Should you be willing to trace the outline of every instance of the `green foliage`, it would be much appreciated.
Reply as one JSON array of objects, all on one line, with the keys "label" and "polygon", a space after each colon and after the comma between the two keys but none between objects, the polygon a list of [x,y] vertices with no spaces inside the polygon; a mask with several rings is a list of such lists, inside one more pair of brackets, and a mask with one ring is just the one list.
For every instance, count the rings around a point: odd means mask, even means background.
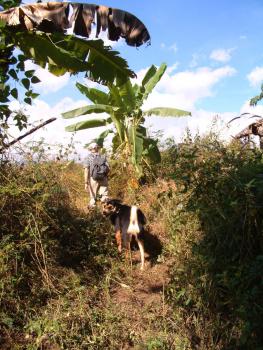
[{"label": "green foliage", "polygon": [[21,0],[2,0],[1,2],[0,0],[0,5],[5,9],[7,9],[13,7],[19,6],[21,4]]},{"label": "green foliage", "polygon": [[14,32],[10,30],[9,36],[11,37],[14,44],[22,50],[27,57],[32,59],[37,64],[43,67],[48,67],[49,71],[55,75],[60,76],[68,72],[75,74],[79,72],[85,72],[88,78],[103,84],[112,83],[117,79],[120,84],[127,80],[128,76],[134,77],[134,73],[128,68],[126,61],[119,56],[117,51],[112,51],[109,46],[104,46],[102,40],[87,40],[60,33],[48,34],[40,32]]},{"label": "green foliage", "polygon": [[[28,117],[21,111],[12,111],[9,106],[10,101],[14,99],[27,104],[31,105],[34,98],[38,96],[32,89],[32,85],[38,83],[39,79],[35,76],[33,70],[25,71],[25,61],[30,58],[37,64],[42,67],[48,67],[49,71],[55,75],[60,76],[68,72],[75,74],[79,72],[85,72],[86,76],[95,81],[105,84],[111,83],[122,84],[126,81],[128,76],[133,77],[134,73],[129,69],[125,60],[120,57],[118,52],[111,50],[109,46],[104,46],[102,40],[86,40],[76,37],[59,33],[48,34],[38,31],[26,31],[20,32],[18,27],[8,27],[1,21],[0,48],[1,55],[0,66],[0,151],[3,152],[8,141],[8,128],[13,121],[20,130],[27,127],[28,121]],[[19,5],[21,1],[10,1],[3,2],[4,9]],[[23,54],[15,55],[14,50],[15,47],[21,50]],[[18,89],[18,83],[22,88]]]},{"label": "green foliage", "polygon": [[258,102],[262,100],[263,98],[263,83],[261,86],[261,90],[260,94],[254,97],[250,100],[250,105],[255,106],[259,103]]},{"label": "green foliage", "polygon": [[172,148],[172,153],[176,158],[176,164],[171,172],[179,190],[178,194],[173,197],[173,204],[176,209],[170,220],[170,231],[173,242],[171,249],[175,258],[169,295],[171,301],[178,313],[193,347],[197,346],[203,349],[261,349],[263,344],[261,321],[263,316],[262,291],[262,263],[263,247],[262,234],[263,168],[262,153],[256,150],[252,151],[243,150],[234,145],[226,147],[218,141],[214,134],[204,139],[196,138],[193,142],[186,140],[176,151]]},{"label": "green foliage", "polygon": [[[12,100],[16,100],[31,105],[33,100],[39,95],[35,93],[34,94],[32,86],[40,81],[35,75],[33,70],[25,71],[25,63],[26,57],[20,54],[15,56],[14,53],[14,45],[10,37],[8,30],[4,26],[1,28],[0,41],[1,63],[0,66],[0,153],[3,149],[3,147],[7,141],[8,128],[12,122],[20,131],[27,127],[28,117],[22,110],[14,111],[11,110],[9,105]],[[20,89],[18,89],[18,85],[20,85]]]},{"label": "green foliage", "polygon": [[[166,69],[166,64],[162,64],[158,69],[154,66],[150,67],[143,80],[141,86],[133,85],[129,79],[123,84],[118,86],[113,84],[108,85],[109,90],[108,94],[97,89],[87,87],[77,82],[78,89],[94,104],[63,113],[64,118],[71,118],[95,112],[96,113],[106,112],[110,115],[110,119],[91,120],[71,125],[66,128],[67,131],[75,131],[96,126],[104,126],[113,124],[115,133],[112,144],[114,154],[122,152],[129,160],[137,172],[138,177],[142,177],[145,172],[143,168],[146,164],[149,169],[152,164],[160,162],[161,156],[157,145],[158,141],[148,136],[146,128],[143,125],[145,120],[143,116],[158,115],[178,117],[191,114],[188,112],[171,108],[156,108],[149,111],[143,112],[141,108],[144,102],[162,77]],[[108,136],[109,132],[108,132],[99,137],[101,145],[104,139]]]}]

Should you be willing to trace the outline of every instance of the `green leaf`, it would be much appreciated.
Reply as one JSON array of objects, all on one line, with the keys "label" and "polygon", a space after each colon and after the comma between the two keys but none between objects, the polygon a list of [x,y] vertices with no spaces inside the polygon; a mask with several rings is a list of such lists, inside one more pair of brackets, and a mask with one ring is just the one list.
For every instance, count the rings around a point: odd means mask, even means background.
[{"label": "green leaf", "polygon": [[143,115],[148,116],[155,115],[153,116],[170,117],[178,117],[187,116],[191,116],[191,112],[174,108],[162,107],[157,107],[143,112]]},{"label": "green leaf", "polygon": [[25,76],[28,78],[31,78],[34,74],[35,70],[29,70],[25,72]]},{"label": "green leaf", "polygon": [[41,82],[39,78],[37,76],[33,76],[31,79],[31,83],[35,84]]},{"label": "green leaf", "polygon": [[104,47],[102,40],[86,40],[76,37],[59,33],[48,34],[40,32],[19,32],[13,33],[10,29],[10,35],[13,39],[16,45],[24,52],[26,56],[32,58],[35,62],[43,67],[48,63],[48,67],[53,74],[62,75],[68,72],[73,73],[82,72],[86,72],[88,77],[93,80],[104,84],[116,81],[123,83],[127,80],[128,76],[133,77],[136,75],[128,67],[127,63],[124,59],[120,57],[118,52],[110,50],[110,47]]},{"label": "green leaf", "polygon": [[36,93],[31,93],[31,98],[33,99],[37,98],[40,94]]},{"label": "green leaf", "polygon": [[16,100],[18,97],[18,92],[16,88],[13,88],[10,92],[10,93]]},{"label": "green leaf", "polygon": [[102,113],[104,112],[110,114],[113,112],[113,108],[110,106],[106,105],[102,105],[96,104],[98,105],[90,105],[82,107],[66,112],[62,113],[62,117],[65,119],[73,118],[76,117],[92,113]]},{"label": "green leaf", "polygon": [[19,54],[18,57],[19,61],[23,62],[28,59],[27,58],[25,55],[21,54]]},{"label": "green leaf", "polygon": [[131,125],[128,130],[129,139],[132,146],[132,161],[136,168],[139,164],[140,164],[143,150],[143,143],[144,135],[138,131],[134,125]]},{"label": "green leaf", "polygon": [[[142,101],[144,101],[153,90],[162,77],[165,72],[167,65],[164,63],[163,62],[156,72],[153,74],[152,75],[152,71],[148,80],[147,78],[147,81],[144,86],[145,87],[145,91],[143,94]],[[149,69],[151,70],[151,68]]]},{"label": "green leaf", "polygon": [[24,61],[20,61],[17,65],[17,69],[20,69],[18,70],[24,71],[25,70],[25,66]]},{"label": "green leaf", "polygon": [[131,111],[131,112],[135,109],[136,105],[136,97],[134,92],[133,87],[129,79],[126,83],[119,87],[119,92],[125,106],[126,106],[126,110]]},{"label": "green leaf", "polygon": [[105,126],[111,123],[111,119],[109,118],[107,119],[94,119],[85,121],[70,125],[65,128],[66,131],[73,132],[86,129],[98,127]]},{"label": "green leaf", "polygon": [[161,160],[161,156],[160,152],[158,148],[158,141],[150,138],[144,138],[144,147],[143,156],[145,156],[149,159],[155,164],[160,162]]},{"label": "green leaf", "polygon": [[90,88],[84,85],[77,82],[76,85],[80,92],[86,96],[89,100],[95,104],[102,104],[107,105],[109,100],[108,94],[100,90],[94,88]]},{"label": "green leaf", "polygon": [[21,81],[21,82],[26,89],[28,90],[30,86],[30,80],[26,78],[23,78]]},{"label": "green leaf", "polygon": [[31,98],[27,97],[25,99],[24,97],[24,102],[30,105],[32,104],[32,102]]},{"label": "green leaf", "polygon": [[142,81],[142,86],[145,86],[149,81],[155,74],[157,70],[157,69],[153,64],[148,70],[144,77]]},{"label": "green leaf", "polygon": [[96,142],[100,147],[103,147],[104,142],[107,137],[110,133],[113,133],[113,130],[109,129],[101,133],[98,137],[94,139],[89,143],[84,146],[85,148],[89,146],[92,142]]},{"label": "green leaf", "polygon": [[109,100],[110,104],[118,107],[123,110],[123,109],[127,110],[126,109],[124,105],[123,101],[120,95],[120,91],[119,87],[115,85],[112,85],[108,88],[110,89]]},{"label": "green leaf", "polygon": [[[90,53],[88,61],[90,65],[96,67],[96,69],[89,72],[88,77],[96,81],[103,83],[113,83],[114,81],[113,77],[116,77],[116,84],[121,85],[127,80],[128,76],[132,78],[136,76],[134,72],[128,69],[127,61],[122,58],[118,56],[120,52],[111,50],[109,49],[111,48],[103,46],[103,40],[95,40],[89,41],[90,47]],[[103,71],[104,79],[100,79],[100,76]]]},{"label": "green leaf", "polygon": [[17,81],[18,79],[18,77],[16,71],[14,69],[10,69],[9,72],[8,72],[11,77]]}]

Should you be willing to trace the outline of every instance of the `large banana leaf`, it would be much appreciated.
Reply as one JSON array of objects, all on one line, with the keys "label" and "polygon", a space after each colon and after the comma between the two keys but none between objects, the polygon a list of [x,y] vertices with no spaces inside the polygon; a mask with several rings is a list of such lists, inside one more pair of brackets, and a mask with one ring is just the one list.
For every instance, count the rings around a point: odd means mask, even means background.
[{"label": "large banana leaf", "polygon": [[137,102],[137,107],[141,107],[143,103],[148,97],[162,77],[167,67],[167,66],[164,62],[157,70],[152,66],[150,67],[143,80],[145,85],[141,85],[139,94],[139,98]]},{"label": "large banana leaf", "polygon": [[131,145],[131,151],[132,151],[131,155],[131,159],[134,166],[140,178],[141,175],[142,177],[142,156],[144,149],[144,140],[146,132],[146,130],[144,127],[140,126],[140,128],[138,128],[134,125],[130,125],[128,132],[129,141]]},{"label": "large banana leaf", "polygon": [[132,159],[133,163],[137,169],[141,169],[142,158],[146,158],[145,157],[153,163],[158,163],[161,161],[161,157],[160,152],[157,145],[158,141],[151,138],[147,137],[147,133],[146,128],[141,125],[136,127],[132,125],[129,128],[129,139],[131,143],[132,147]]},{"label": "large banana leaf", "polygon": [[149,81],[155,74],[157,70],[156,66],[152,65],[148,70],[145,75],[142,81],[142,86],[145,86]]},{"label": "large banana leaf", "polygon": [[112,114],[114,110],[114,108],[108,105],[101,105],[97,104],[95,105],[89,105],[75,109],[62,113],[62,117],[65,119],[68,119],[84,115],[94,113],[104,113]]},{"label": "large banana leaf", "polygon": [[119,92],[127,111],[132,112],[136,107],[136,97],[134,92],[133,87],[130,80],[127,80],[124,84],[119,87]]},{"label": "large banana leaf", "polygon": [[116,113],[112,113],[111,116],[112,121],[114,124],[118,133],[120,140],[121,144],[124,141],[125,137],[125,128],[123,123],[123,119],[122,116]]},{"label": "large banana leaf", "polygon": [[106,93],[98,89],[92,88],[90,88],[84,85],[77,82],[76,85],[80,92],[86,96],[89,100],[95,104],[99,104],[106,105],[109,103],[109,95]]},{"label": "large banana leaf", "polygon": [[85,72],[90,79],[104,84],[109,83],[113,83],[116,77],[120,84],[125,82],[128,76],[134,77],[134,73],[129,69],[126,61],[120,57],[116,51],[112,51],[109,47],[104,47],[102,40],[86,40],[70,36],[66,36],[60,33],[48,34],[40,32],[20,32],[16,33],[10,33],[13,43],[23,51],[27,57],[31,58],[38,64],[44,68],[47,64],[50,71],[57,76],[62,75],[66,72],[74,73],[81,72]]},{"label": "large banana leaf", "polygon": [[146,27],[139,19],[132,14],[122,10],[91,4],[59,2],[48,2],[46,3],[37,3],[11,8],[0,13],[0,20],[4,21],[9,26],[19,30],[30,30],[34,29],[49,33],[56,32],[61,32],[65,33],[66,29],[72,28],[74,34],[89,38],[92,25],[96,20],[97,28],[97,37],[101,31],[108,29],[108,39],[116,41],[120,38],[124,38],[127,44],[133,46],[139,46],[150,41],[150,36]]},{"label": "large banana leaf", "polygon": [[174,117],[191,116],[191,112],[186,111],[174,108],[162,107],[157,107],[143,112],[143,115],[146,116],[152,116],[150,115],[165,117]]},{"label": "large banana leaf", "polygon": [[68,126],[65,129],[66,131],[73,132],[86,129],[98,127],[109,125],[111,122],[111,118],[107,118],[109,119],[94,119],[76,123]]},{"label": "large banana leaf", "polygon": [[120,92],[119,86],[116,86],[113,84],[109,86],[109,100],[111,105],[118,106],[120,110],[125,111],[126,111],[126,107],[124,103],[124,102],[121,97]]}]

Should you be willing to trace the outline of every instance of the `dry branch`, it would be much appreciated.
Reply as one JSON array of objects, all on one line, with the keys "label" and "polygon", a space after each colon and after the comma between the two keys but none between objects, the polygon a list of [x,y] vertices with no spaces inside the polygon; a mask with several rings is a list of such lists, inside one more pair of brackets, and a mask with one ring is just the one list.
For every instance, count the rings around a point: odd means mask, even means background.
[{"label": "dry branch", "polygon": [[29,131],[15,139],[9,143],[4,145],[4,147],[2,147],[6,149],[8,148],[24,138],[29,135],[33,133],[39,129],[52,122],[56,120],[57,118],[54,117],[49,119],[44,122],[43,122],[37,126],[29,130]]}]

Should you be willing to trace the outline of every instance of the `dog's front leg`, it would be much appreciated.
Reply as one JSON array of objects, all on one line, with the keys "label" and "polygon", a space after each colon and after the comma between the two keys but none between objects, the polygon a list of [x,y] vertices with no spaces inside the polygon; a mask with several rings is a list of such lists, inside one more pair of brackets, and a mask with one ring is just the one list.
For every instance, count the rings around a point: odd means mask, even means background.
[{"label": "dog's front leg", "polygon": [[119,230],[117,230],[115,234],[116,242],[117,242],[118,252],[121,253],[122,249],[122,242],[121,231]]},{"label": "dog's front leg", "polygon": [[115,230],[115,236],[118,249],[118,252],[121,253],[122,249],[122,236],[120,226],[120,221],[119,217],[116,217],[115,224],[114,222]]}]

